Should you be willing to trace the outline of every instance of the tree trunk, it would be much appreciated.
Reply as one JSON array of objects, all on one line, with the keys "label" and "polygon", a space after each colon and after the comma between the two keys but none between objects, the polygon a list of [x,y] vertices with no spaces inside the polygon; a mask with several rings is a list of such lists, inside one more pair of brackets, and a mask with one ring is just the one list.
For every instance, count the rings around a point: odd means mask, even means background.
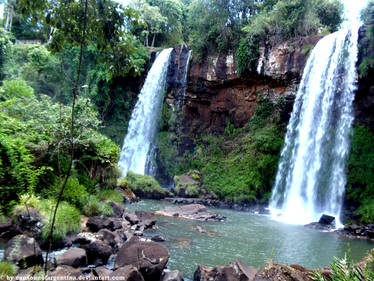
[{"label": "tree trunk", "polygon": [[151,47],[153,48],[154,47],[155,39],[155,33],[153,36],[152,43]]}]

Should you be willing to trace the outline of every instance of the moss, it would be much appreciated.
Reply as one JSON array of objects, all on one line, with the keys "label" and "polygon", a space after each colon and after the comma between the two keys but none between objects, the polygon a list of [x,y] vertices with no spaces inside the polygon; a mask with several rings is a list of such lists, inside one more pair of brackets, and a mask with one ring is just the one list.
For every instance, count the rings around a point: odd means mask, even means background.
[{"label": "moss", "polygon": [[127,187],[137,195],[137,196],[145,198],[163,198],[171,195],[171,193],[167,190],[161,187],[159,183],[153,178],[150,176],[146,175],[142,175],[136,174],[130,171],[129,171],[126,178],[128,185]]},{"label": "moss", "polygon": [[115,190],[107,189],[103,189],[105,190],[101,190],[97,195],[98,199],[99,199],[102,201],[109,202],[114,201],[112,202],[122,203],[123,201],[123,196],[119,191]]},{"label": "moss", "polygon": [[100,201],[98,197],[94,195],[90,195],[90,196],[86,198],[86,202],[83,208],[83,214],[87,216],[93,216],[100,215],[111,216],[113,215],[113,211],[112,207],[107,204],[107,203]]}]

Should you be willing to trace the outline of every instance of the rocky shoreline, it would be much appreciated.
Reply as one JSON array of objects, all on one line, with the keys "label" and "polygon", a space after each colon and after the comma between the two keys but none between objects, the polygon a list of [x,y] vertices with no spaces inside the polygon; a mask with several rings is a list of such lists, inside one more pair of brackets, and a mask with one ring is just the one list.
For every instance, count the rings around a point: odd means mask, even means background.
[{"label": "rocky shoreline", "polygon": [[[182,219],[202,221],[224,221],[224,217],[208,210],[205,206],[210,206],[222,208],[233,208],[237,210],[257,212],[262,210],[258,207],[228,205],[213,199],[181,198],[165,198],[168,202],[182,206],[170,207],[154,212],[143,211],[127,212],[122,204],[111,203],[115,215],[113,217],[95,216],[84,219],[80,233],[68,235],[64,240],[54,244],[54,248],[63,248],[65,249],[48,261],[49,272],[47,277],[58,279],[67,276],[76,280],[113,280],[117,278],[130,281],[178,281],[185,280],[179,270],[171,271],[166,268],[170,255],[168,249],[161,244],[166,239],[159,235],[148,238],[143,236],[146,231],[157,229],[156,215],[175,217]],[[14,221],[7,217],[4,222],[0,222],[0,238],[9,240],[5,246],[4,259],[17,265],[20,270],[16,279],[20,280],[26,276],[42,276],[43,252],[47,246],[40,238],[40,215],[32,208],[28,215],[22,214]],[[194,281],[229,281],[306,280],[312,280],[310,276],[316,270],[310,270],[298,265],[284,265],[271,262],[263,268],[258,269],[245,265],[239,260],[235,260],[224,266],[208,267],[204,265],[197,266],[193,277]],[[371,227],[348,226],[343,230],[336,231],[337,234],[354,238],[372,235]],[[332,273],[330,268],[326,268],[321,271],[326,276]]]}]

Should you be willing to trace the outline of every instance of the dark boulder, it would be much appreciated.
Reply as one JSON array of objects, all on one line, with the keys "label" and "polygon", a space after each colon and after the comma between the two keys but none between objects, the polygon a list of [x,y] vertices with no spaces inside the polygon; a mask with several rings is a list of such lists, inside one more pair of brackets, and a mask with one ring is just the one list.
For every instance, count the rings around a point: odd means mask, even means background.
[{"label": "dark boulder", "polygon": [[78,248],[71,248],[66,251],[66,252],[62,254],[57,256],[56,259],[57,265],[67,265],[73,267],[78,267],[87,266],[87,257],[86,252],[84,249]]},{"label": "dark boulder", "polygon": [[155,242],[163,242],[167,240],[163,237],[164,236],[159,235],[156,235],[152,237],[151,240]]},{"label": "dark boulder", "polygon": [[150,212],[144,211],[135,211],[135,215],[139,218],[140,222],[138,223],[142,226],[144,226],[144,229],[151,229],[156,223],[156,218],[154,214]]},{"label": "dark boulder", "polygon": [[324,214],[323,214],[320,219],[318,223],[324,225],[332,225],[334,224],[335,226],[335,217],[333,216],[328,215]]},{"label": "dark boulder", "polygon": [[19,267],[24,268],[30,267],[30,266],[43,264],[42,251],[37,243],[34,238],[23,235],[17,235],[8,242],[5,247],[4,259],[10,262],[17,264]]},{"label": "dark boulder", "polygon": [[118,232],[114,232],[110,231],[107,229],[102,229],[97,233],[98,235],[97,237],[101,240],[105,242],[116,251],[117,251],[120,244],[121,244],[121,240],[120,236]]},{"label": "dark boulder", "polygon": [[159,280],[162,273],[167,263],[170,256],[169,252],[166,247],[154,242],[147,242],[141,241],[136,238],[132,238],[124,244],[120,249],[115,260],[114,269],[118,269],[127,265],[132,265],[136,267],[142,274],[145,280]]},{"label": "dark boulder", "polygon": [[[132,281],[144,281],[144,279],[142,275],[137,269],[137,268],[131,265],[127,265],[116,270],[109,275],[109,280],[113,280]],[[158,279],[152,279],[155,280],[160,280]]]},{"label": "dark boulder", "polygon": [[130,222],[131,225],[134,225],[139,223],[139,219],[136,214],[130,213],[124,213],[124,218],[129,222]]},{"label": "dark boulder", "polygon": [[21,231],[17,224],[16,224],[8,217],[3,217],[3,219],[0,218],[0,239],[9,239],[21,233]]},{"label": "dark boulder", "polygon": [[116,218],[101,216],[95,216],[89,218],[86,225],[92,232],[96,232],[102,229],[108,229],[112,231],[122,228],[122,223],[120,218]]},{"label": "dark boulder", "polygon": [[203,265],[199,265],[194,274],[194,281],[205,281],[209,280],[216,281],[247,281],[252,281],[257,271],[255,268],[243,264],[240,260],[236,260],[231,262],[225,266],[217,266],[213,268],[208,267]]},{"label": "dark boulder", "polygon": [[106,264],[109,258],[113,252],[113,249],[105,242],[98,239],[88,244],[82,245],[81,244],[81,248],[85,249],[87,254],[88,264],[93,264],[97,266]]},{"label": "dark boulder", "polygon": [[98,279],[102,281],[109,280],[109,276],[111,273],[111,271],[105,267],[104,266],[100,266],[93,269],[92,272],[93,276],[97,277]]},{"label": "dark boulder", "polygon": [[21,212],[17,215],[17,220],[18,224],[22,230],[22,232],[26,233],[30,236],[37,237],[41,233],[42,225],[43,227],[42,218],[39,212],[33,208],[28,206],[27,210],[25,210]]},{"label": "dark boulder", "polygon": [[112,207],[113,211],[114,214],[112,215],[118,218],[122,218],[123,214],[125,211],[125,207],[122,205],[116,202],[109,202],[109,205]]}]

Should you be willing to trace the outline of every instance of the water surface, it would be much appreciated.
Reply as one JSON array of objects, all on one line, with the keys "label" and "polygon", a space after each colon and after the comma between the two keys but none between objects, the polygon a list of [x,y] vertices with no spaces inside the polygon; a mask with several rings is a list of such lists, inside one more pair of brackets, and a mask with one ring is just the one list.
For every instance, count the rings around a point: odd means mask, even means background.
[{"label": "water surface", "polygon": [[[235,259],[239,259],[246,264],[259,268],[264,266],[272,256],[273,261],[288,264],[299,264],[311,269],[314,268],[327,266],[333,261],[333,257],[344,257],[344,253],[348,253],[351,259],[356,262],[362,259],[374,245],[366,240],[349,240],[338,237],[331,233],[324,233],[301,226],[286,224],[272,220],[269,216],[258,215],[230,210],[212,208],[211,210],[227,217],[226,222],[199,222],[182,219],[158,216],[157,220],[158,230],[144,232],[146,236],[161,235],[167,240],[164,244],[169,250],[171,255],[167,268],[180,270],[184,276],[191,279],[195,270],[200,263],[209,266],[224,265]],[[127,211],[144,210],[158,210],[170,205],[170,203],[150,200],[145,200],[138,203],[126,206]],[[208,233],[200,233],[196,230],[196,226],[202,227]]]}]

